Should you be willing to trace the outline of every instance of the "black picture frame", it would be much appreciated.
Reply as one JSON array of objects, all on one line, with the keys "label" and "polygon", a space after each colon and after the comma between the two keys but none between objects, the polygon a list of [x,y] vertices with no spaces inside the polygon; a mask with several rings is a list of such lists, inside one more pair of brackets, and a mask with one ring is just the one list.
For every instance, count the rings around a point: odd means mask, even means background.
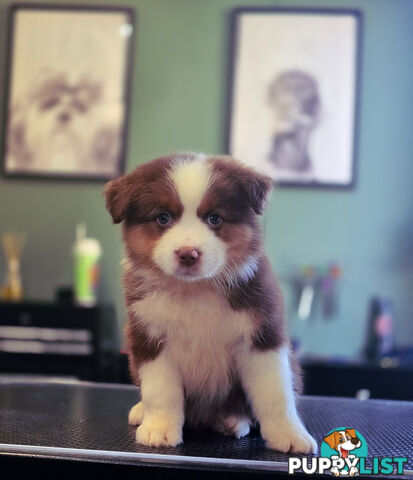
[{"label": "black picture frame", "polygon": [[[6,64],[6,75],[2,129],[2,137],[0,171],[2,176],[6,179],[45,180],[64,181],[97,182],[105,182],[123,173],[125,169],[130,116],[130,111],[135,34],[137,21],[137,15],[134,9],[130,7],[106,5],[102,6],[75,4],[59,4],[25,3],[12,3],[8,9],[8,34]],[[30,167],[10,169],[8,164],[9,152],[10,112],[13,107],[11,95],[15,79],[13,74],[16,52],[16,39],[17,33],[16,19],[20,12],[46,13],[50,12],[63,14],[70,13],[105,15],[100,18],[108,19],[111,14],[124,16],[126,29],[123,36],[126,37],[123,49],[124,55],[122,65],[118,72],[120,79],[118,83],[119,95],[116,103],[121,104],[118,124],[111,130],[105,130],[102,126],[101,138],[106,142],[105,132],[116,138],[117,145],[112,164],[113,168],[109,171],[110,158],[106,160],[106,171],[101,170],[98,163],[95,171],[80,171],[63,172],[52,170],[29,169]],[[104,144],[100,147],[104,155]],[[79,71],[79,76],[83,73]]]},{"label": "black picture frame", "polygon": [[[230,17],[229,66],[227,89],[227,109],[224,147],[226,152],[237,157],[248,165],[260,169],[253,159],[253,154],[248,158],[242,153],[242,149],[234,148],[234,112],[237,105],[236,91],[239,74],[237,68],[240,58],[242,47],[240,47],[240,23],[242,16],[251,15],[272,15],[281,18],[286,15],[308,16],[309,22],[315,16],[319,16],[324,19],[328,17],[339,18],[351,18],[354,24],[353,78],[353,101],[351,102],[352,120],[351,132],[352,140],[350,147],[351,152],[349,160],[351,174],[347,181],[321,180],[316,177],[306,180],[295,181],[294,178],[276,178],[266,170],[262,172],[273,176],[274,184],[281,187],[350,190],[355,188],[357,181],[358,149],[361,87],[362,57],[363,12],[359,9],[345,8],[347,9],[321,8],[269,7],[238,7],[231,10]],[[259,49],[254,51],[254,55],[258,57],[260,53]],[[294,35],[300,35],[299,31],[295,30]]]}]

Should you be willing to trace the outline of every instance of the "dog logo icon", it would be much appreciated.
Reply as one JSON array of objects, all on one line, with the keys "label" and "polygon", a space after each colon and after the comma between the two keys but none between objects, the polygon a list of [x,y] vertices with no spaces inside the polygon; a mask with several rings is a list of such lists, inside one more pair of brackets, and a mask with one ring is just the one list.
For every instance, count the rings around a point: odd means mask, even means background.
[{"label": "dog logo icon", "polygon": [[367,445],[365,440],[360,433],[353,428],[337,428],[323,438],[323,442],[325,454],[333,460],[341,459],[345,460],[347,465],[351,465],[344,469],[340,469],[334,465],[330,470],[332,475],[339,476],[351,476],[358,475],[359,471],[357,466],[357,458],[366,456],[367,452]]},{"label": "dog logo icon", "polygon": [[320,446],[320,457],[290,457],[288,461],[288,473],[293,475],[300,471],[305,474],[310,475],[324,475],[328,473],[336,477],[347,478],[360,475],[374,476],[381,475],[403,475],[409,459],[407,455],[395,457],[368,457],[368,448],[366,439],[356,428],[340,427],[332,430],[324,436]]}]

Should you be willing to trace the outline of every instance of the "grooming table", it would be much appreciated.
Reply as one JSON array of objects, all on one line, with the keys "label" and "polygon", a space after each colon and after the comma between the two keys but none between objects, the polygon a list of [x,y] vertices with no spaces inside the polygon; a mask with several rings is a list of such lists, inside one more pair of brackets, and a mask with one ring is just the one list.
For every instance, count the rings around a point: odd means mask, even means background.
[{"label": "grooming table", "polygon": [[[138,401],[138,390],[132,386],[77,382],[69,383],[8,381],[0,384],[0,465],[25,470],[31,473],[48,473],[47,478],[66,478],[78,472],[103,472],[132,478],[208,478],[212,477],[247,478],[275,475],[289,477],[287,470],[288,456],[266,449],[258,433],[254,432],[248,437],[238,440],[207,431],[184,431],[184,444],[175,448],[148,448],[135,444],[135,428],[126,424],[129,408]],[[351,399],[324,397],[302,397],[298,404],[301,415],[308,429],[320,446],[323,436],[336,427],[353,427],[360,431],[368,442],[369,456],[382,457],[413,456],[413,403],[377,400],[362,401]],[[413,458],[409,459],[403,478],[413,478]]]}]

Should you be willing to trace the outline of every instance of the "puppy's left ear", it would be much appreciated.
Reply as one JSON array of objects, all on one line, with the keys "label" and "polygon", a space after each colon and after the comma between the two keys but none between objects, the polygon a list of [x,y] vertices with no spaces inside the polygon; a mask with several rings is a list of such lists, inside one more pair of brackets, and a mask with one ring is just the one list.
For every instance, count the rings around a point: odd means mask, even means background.
[{"label": "puppy's left ear", "polygon": [[248,195],[250,202],[251,206],[255,212],[260,216],[264,211],[273,186],[273,180],[268,176],[262,175],[250,169],[250,173],[244,177],[244,185]]},{"label": "puppy's left ear", "polygon": [[132,192],[133,186],[130,178],[130,174],[127,174],[110,181],[105,185],[104,192],[106,199],[106,208],[111,215],[114,223],[119,223],[124,220],[129,205],[132,197]]}]

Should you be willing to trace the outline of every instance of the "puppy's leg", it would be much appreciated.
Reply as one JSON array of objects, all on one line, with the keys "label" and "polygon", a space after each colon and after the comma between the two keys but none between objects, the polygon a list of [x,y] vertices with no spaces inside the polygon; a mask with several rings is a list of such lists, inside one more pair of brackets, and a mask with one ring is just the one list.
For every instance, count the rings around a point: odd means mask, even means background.
[{"label": "puppy's leg", "polygon": [[243,416],[237,415],[230,415],[219,420],[213,425],[213,429],[220,433],[223,433],[224,435],[233,436],[238,439],[243,437],[249,434],[250,430],[250,426],[251,422],[249,418]]},{"label": "puppy's leg", "polygon": [[246,392],[251,402],[255,415],[259,422],[262,436],[270,448],[284,452],[308,453],[317,451],[317,444],[305,428],[297,413],[292,381],[292,375],[289,363],[289,351],[287,347],[282,347],[276,351],[266,351],[248,350],[240,354],[238,361],[239,374]]},{"label": "puppy's leg", "polygon": [[138,402],[137,404],[132,407],[129,413],[128,419],[128,423],[132,425],[138,425],[142,424],[144,411],[142,402]]},{"label": "puppy's leg", "polygon": [[138,443],[149,446],[175,446],[182,442],[182,428],[184,421],[184,396],[179,373],[167,359],[163,351],[157,358],[147,363],[143,364],[139,371],[139,375],[141,380],[141,393],[145,411],[142,423],[138,428],[136,434],[136,439]]}]

